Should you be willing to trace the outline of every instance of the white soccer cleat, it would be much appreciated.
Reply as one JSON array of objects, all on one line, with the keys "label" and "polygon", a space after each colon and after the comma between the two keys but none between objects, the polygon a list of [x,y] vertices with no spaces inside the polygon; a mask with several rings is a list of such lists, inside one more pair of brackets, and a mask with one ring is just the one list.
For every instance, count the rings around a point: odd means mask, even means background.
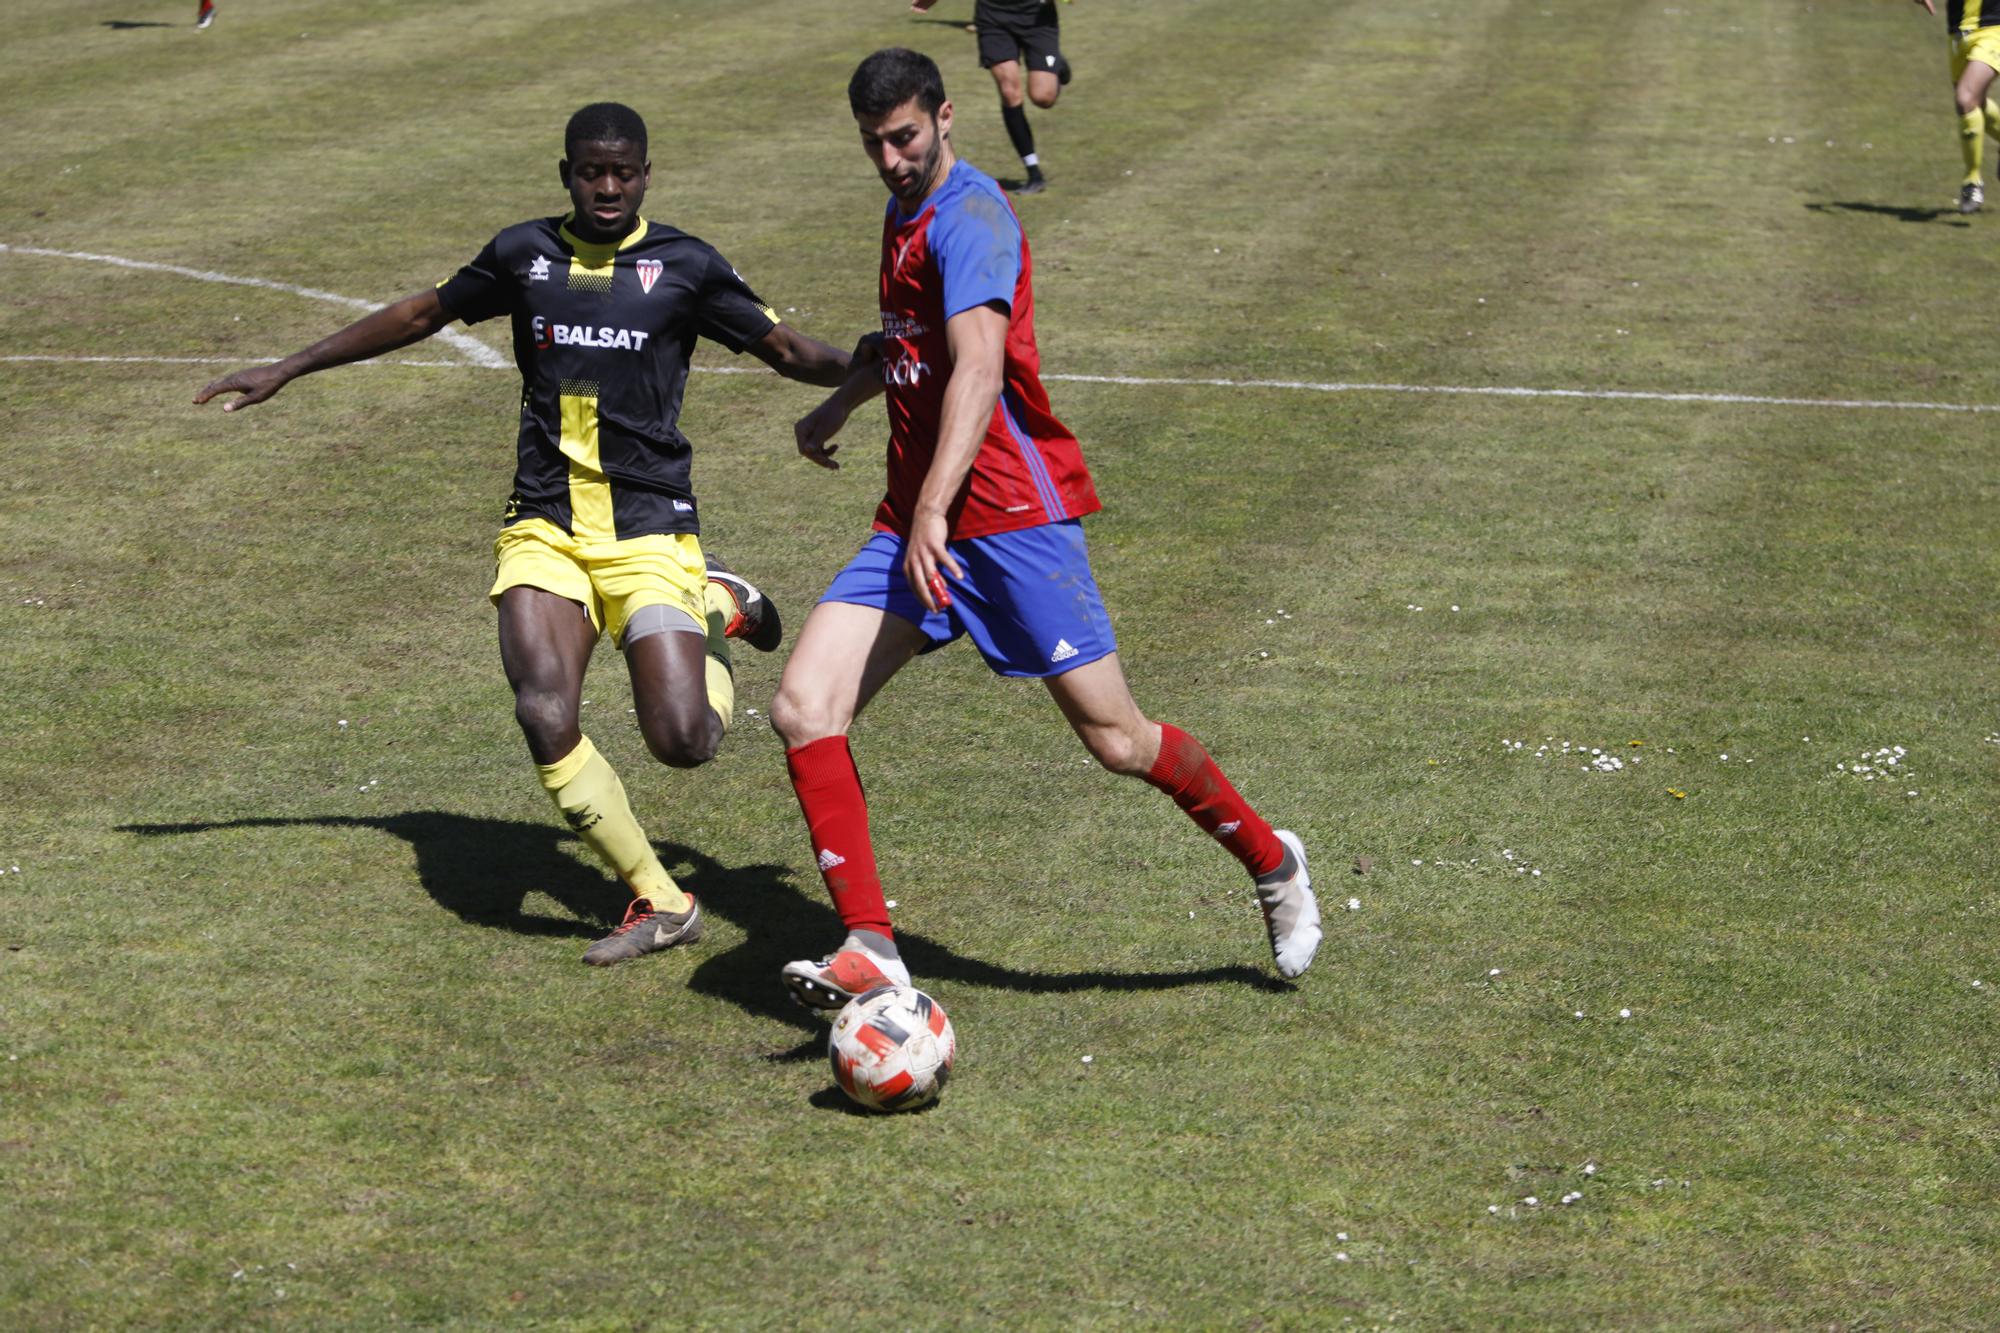
[{"label": "white soccer cleat", "polygon": [[1978,183],[1967,183],[1961,186],[1958,201],[1958,211],[1962,214],[1972,214],[1981,210],[1984,200],[1983,186]]},{"label": "white soccer cleat", "polygon": [[1312,888],[1305,850],[1299,836],[1288,830],[1276,830],[1276,835],[1292,854],[1297,867],[1289,878],[1256,886],[1257,897],[1264,915],[1277,969],[1284,978],[1297,978],[1308,969],[1323,937],[1320,913]]},{"label": "white soccer cleat", "polygon": [[780,975],[798,1003],[821,1012],[837,1011],[857,996],[884,986],[911,987],[912,981],[906,965],[892,950],[886,953],[868,946],[858,933],[851,933],[839,949],[820,961],[800,960],[785,964]]}]

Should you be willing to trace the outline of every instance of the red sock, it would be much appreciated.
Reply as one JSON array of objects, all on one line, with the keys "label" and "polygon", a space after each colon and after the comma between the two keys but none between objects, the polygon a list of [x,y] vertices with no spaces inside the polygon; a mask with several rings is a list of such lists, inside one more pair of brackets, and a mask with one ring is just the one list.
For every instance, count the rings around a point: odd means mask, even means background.
[{"label": "red sock", "polygon": [[1205,831],[1218,840],[1255,876],[1270,873],[1282,864],[1285,849],[1269,825],[1243,799],[1197,740],[1170,724],[1162,723],[1160,751],[1145,780],[1165,792]]},{"label": "red sock", "polygon": [[894,938],[872,848],[865,797],[846,736],[831,736],[787,751],[789,774],[808,826],[810,841],[832,902],[848,930],[866,929]]}]

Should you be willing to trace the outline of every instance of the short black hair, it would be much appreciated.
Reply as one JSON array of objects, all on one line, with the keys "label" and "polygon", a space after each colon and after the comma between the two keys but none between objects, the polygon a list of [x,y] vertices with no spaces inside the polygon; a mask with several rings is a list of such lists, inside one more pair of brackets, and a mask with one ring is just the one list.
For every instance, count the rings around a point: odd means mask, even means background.
[{"label": "short black hair", "polygon": [[879,50],[861,61],[850,80],[848,94],[851,110],[857,116],[880,117],[913,98],[922,110],[935,114],[946,101],[940,68],[928,57],[910,49],[897,47]]},{"label": "short black hair", "polygon": [[647,155],[647,131],[643,119],[630,107],[614,102],[601,102],[587,105],[575,112],[568,122],[564,134],[565,159],[574,159],[579,145],[584,143],[630,141],[638,147],[642,159]]}]

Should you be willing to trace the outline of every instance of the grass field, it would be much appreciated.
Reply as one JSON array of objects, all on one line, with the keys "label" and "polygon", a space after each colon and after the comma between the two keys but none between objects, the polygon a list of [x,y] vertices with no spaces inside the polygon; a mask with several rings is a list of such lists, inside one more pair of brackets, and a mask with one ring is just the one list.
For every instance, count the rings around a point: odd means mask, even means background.
[{"label": "grass field", "polygon": [[[797,327],[841,345],[871,324],[879,188],[844,109],[845,75],[868,49],[905,42],[937,55],[959,106],[959,151],[1001,177],[1018,173],[956,0],[917,20],[893,0],[229,1],[200,35],[184,5],[79,1],[9,9],[0,89],[0,1325],[23,1330],[136,1326],[1986,1328],[2000,1315],[2000,871],[1993,821],[2000,794],[2000,359],[1992,355],[2000,219],[1961,216],[1942,24],[1907,6],[1478,0],[1440,9],[1331,0],[1085,0],[1061,11],[1077,82],[1033,121],[1054,187],[1025,201],[1047,370],[1152,382],[1054,382],[1109,504],[1088,531],[1141,704],[1203,738],[1247,796],[1311,847],[1330,932],[1311,974],[1278,982],[1241,872],[1150,789],[1095,771],[1037,687],[993,680],[965,647],[914,666],[854,733],[907,958],[959,1027],[959,1076],[934,1112],[888,1119],[849,1112],[775,970],[836,938],[766,710],[783,654],[739,663],[739,724],[717,761],[691,774],[647,762],[616,657],[599,655],[584,716],[670,866],[713,914],[702,945],[604,972],[577,963],[622,896],[553,817],[517,737],[484,592],[512,463],[514,377],[443,341],[308,380],[233,418],[187,402],[210,375],[287,353],[355,313],[292,288],[383,302],[444,278],[505,224],[558,209],[559,126],[585,100],[630,100],[653,126],[650,214],[712,240]],[[855,422],[840,475],[799,461],[788,428],[815,394],[762,375],[697,375],[686,402],[710,544],[775,594],[794,623],[861,537],[881,484],[879,415]],[[1421,391],[1479,386],[1679,397],[1492,396]],[[1244,387],[1245,380],[1404,386],[1417,392]]]}]

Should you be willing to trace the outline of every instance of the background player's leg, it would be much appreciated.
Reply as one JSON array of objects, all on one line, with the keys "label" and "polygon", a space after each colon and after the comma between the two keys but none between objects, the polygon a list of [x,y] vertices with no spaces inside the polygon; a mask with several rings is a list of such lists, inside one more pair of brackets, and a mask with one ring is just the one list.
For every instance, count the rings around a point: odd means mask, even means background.
[{"label": "background player's leg", "polygon": [[506,589],[499,598],[499,634],[503,666],[516,698],[516,714],[543,784],[565,821],[636,896],[667,912],[688,912],[692,903],[665,872],[631,810],[622,783],[577,725],[582,683],[597,630],[580,604],[537,587],[519,586]]},{"label": "background player's leg", "polygon": [[1240,795],[1199,742],[1171,724],[1151,722],[1138,710],[1115,653],[1044,681],[1047,688],[1090,753],[1107,769],[1142,779],[1168,794],[1195,823],[1237,857],[1254,879],[1279,968],[1287,977],[1301,974],[1309,963],[1321,937],[1318,911],[1305,866],[1303,848],[1294,834],[1276,832]]},{"label": "background player's leg", "polygon": [[1982,61],[1970,60],[1965,65],[1955,85],[1955,102],[1959,117],[1959,138],[1965,169],[1960,195],[1960,212],[1976,212],[1983,202],[1982,158],[1987,124],[1987,92],[1994,80],[1996,71]]},{"label": "background player's leg", "polygon": [[1009,60],[991,65],[991,72],[1000,96],[1003,120],[1011,143],[1027,169],[1027,179],[1020,192],[1038,192],[1045,184],[1023,102],[1023,82],[1019,60]]},{"label": "background player's leg", "polygon": [[1043,109],[1053,107],[1063,86],[1071,80],[1071,69],[1060,50],[1059,18],[1056,4],[1051,0],[1043,5],[1033,24],[1019,31],[1023,66],[1027,73],[1026,91],[1029,100]]}]

